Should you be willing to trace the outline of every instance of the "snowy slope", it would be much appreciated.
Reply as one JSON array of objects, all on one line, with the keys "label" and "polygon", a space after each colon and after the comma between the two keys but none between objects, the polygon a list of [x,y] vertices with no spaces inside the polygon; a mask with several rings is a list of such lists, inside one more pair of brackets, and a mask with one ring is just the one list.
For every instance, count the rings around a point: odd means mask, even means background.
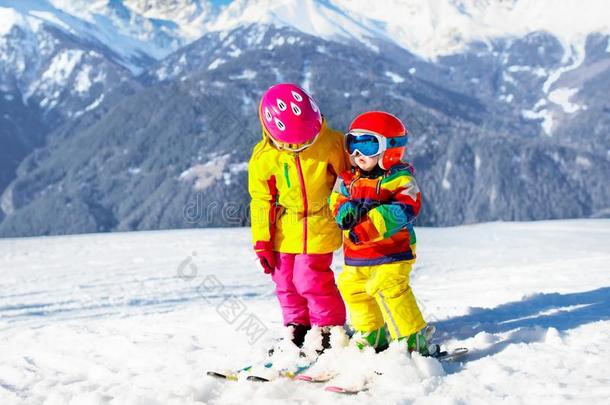
[{"label": "snowy slope", "polygon": [[[320,386],[284,380],[268,384],[218,382],[202,375],[205,368],[245,365],[280,330],[280,315],[269,279],[254,266],[250,248],[249,230],[241,228],[0,240],[0,404],[145,404],[220,403],[353,403],[354,399],[323,392]],[[610,256],[610,220],[578,220],[529,223],[493,223],[452,228],[418,229],[418,261],[411,282],[426,318],[438,325],[440,342],[452,347],[467,346],[473,351],[462,363],[444,365],[383,354],[393,373],[378,377],[371,389],[356,399],[389,403],[549,403],[603,403],[610,394],[610,286],[608,279]],[[256,315],[269,330],[252,346],[240,325],[247,316]],[[243,304],[243,315],[229,324],[218,310],[228,297]],[[375,360],[364,357],[359,362],[366,365]]]}]

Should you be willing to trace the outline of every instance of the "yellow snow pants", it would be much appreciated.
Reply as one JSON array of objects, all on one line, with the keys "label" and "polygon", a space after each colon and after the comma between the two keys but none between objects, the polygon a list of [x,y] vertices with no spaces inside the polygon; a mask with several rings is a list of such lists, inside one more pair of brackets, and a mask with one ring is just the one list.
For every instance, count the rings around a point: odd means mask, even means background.
[{"label": "yellow snow pants", "polygon": [[423,329],[426,325],[409,284],[409,276],[412,261],[401,261],[392,263],[370,266],[353,266],[345,265],[343,270],[338,277],[338,287],[349,311],[351,322],[356,331],[363,332],[368,332],[378,329],[386,323],[392,339],[408,336]]}]

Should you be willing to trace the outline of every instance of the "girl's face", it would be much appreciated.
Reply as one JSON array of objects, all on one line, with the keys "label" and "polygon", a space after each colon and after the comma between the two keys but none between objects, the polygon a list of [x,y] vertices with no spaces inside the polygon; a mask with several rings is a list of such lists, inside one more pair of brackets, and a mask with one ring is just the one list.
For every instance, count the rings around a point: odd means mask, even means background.
[{"label": "girl's face", "polygon": [[371,157],[364,156],[357,151],[353,157],[354,163],[362,170],[368,172],[374,169],[377,164],[378,164],[379,160],[379,155]]}]

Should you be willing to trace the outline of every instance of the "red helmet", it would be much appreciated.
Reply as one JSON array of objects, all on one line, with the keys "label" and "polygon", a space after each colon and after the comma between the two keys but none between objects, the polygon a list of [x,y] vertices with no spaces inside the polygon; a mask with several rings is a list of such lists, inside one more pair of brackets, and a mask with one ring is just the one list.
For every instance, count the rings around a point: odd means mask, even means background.
[{"label": "red helmet", "polygon": [[379,165],[382,169],[387,170],[400,162],[406,149],[408,131],[400,119],[389,113],[381,111],[369,111],[361,114],[354,119],[349,128],[349,133],[369,133],[381,136],[386,139],[386,146],[380,156]]}]

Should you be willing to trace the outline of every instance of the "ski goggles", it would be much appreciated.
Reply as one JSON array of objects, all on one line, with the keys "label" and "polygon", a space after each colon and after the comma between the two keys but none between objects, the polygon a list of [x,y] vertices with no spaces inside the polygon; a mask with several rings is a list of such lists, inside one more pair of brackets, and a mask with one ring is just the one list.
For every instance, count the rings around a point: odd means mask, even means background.
[{"label": "ski goggles", "polygon": [[346,134],[345,141],[346,149],[349,155],[352,156],[357,152],[362,155],[368,157],[374,157],[384,152],[388,148],[406,146],[407,142],[407,136],[404,136],[396,138],[387,138],[374,133],[362,132],[351,132]]},{"label": "ski goggles", "polygon": [[268,137],[274,145],[275,145],[277,149],[282,150],[289,151],[287,152],[297,153],[302,151],[314,144],[317,139],[319,134],[313,138],[305,143],[299,144],[293,144],[285,143],[275,140],[270,134]]}]

